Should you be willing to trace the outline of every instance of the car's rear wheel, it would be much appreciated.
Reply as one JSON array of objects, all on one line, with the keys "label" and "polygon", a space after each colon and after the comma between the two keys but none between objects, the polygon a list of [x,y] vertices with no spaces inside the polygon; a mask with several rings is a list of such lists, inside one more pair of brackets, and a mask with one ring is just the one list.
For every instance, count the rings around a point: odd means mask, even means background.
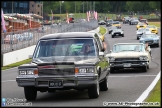
[{"label": "car's rear wheel", "polygon": [[113,38],[114,38],[113,34],[112,37]]},{"label": "car's rear wheel", "polygon": [[143,73],[144,72],[147,72],[147,66],[146,66],[142,68]]},{"label": "car's rear wheel", "polygon": [[138,40],[139,40],[138,36],[137,39]]},{"label": "car's rear wheel", "polygon": [[108,89],[108,76],[106,76],[103,82],[100,83],[100,90],[103,91],[107,91]]},{"label": "car's rear wheel", "polygon": [[124,34],[122,34],[122,37],[124,37]]},{"label": "car's rear wheel", "polygon": [[100,87],[99,86],[99,82],[97,80],[97,83],[89,88],[88,89],[88,94],[89,98],[98,98],[99,96],[99,91]]},{"label": "car's rear wheel", "polygon": [[24,87],[25,98],[28,100],[35,100],[37,96],[37,91],[35,87]]}]

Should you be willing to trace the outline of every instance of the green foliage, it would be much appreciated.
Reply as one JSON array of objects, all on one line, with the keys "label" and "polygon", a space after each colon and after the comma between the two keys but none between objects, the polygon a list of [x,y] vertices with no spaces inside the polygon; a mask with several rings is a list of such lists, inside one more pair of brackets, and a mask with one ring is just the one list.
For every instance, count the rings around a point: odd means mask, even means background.
[{"label": "green foliage", "polygon": [[161,106],[161,78],[160,78],[156,85],[149,95],[145,100],[144,102],[159,102],[159,104],[157,104],[157,107]]},{"label": "green foliage", "polygon": [[[60,14],[60,9],[61,11],[61,13],[66,13],[67,10],[70,13],[75,13],[76,10],[76,13],[82,13],[90,10],[94,10],[98,12],[99,13],[108,13],[109,10],[109,13],[117,13],[122,12],[135,11],[133,12],[142,11],[151,11],[160,10],[160,1],[64,1],[63,3],[60,1],[44,1],[43,4],[44,4],[43,7],[44,13],[48,13],[47,14],[51,13],[51,10],[53,10],[53,13],[56,14]],[[84,6],[84,11],[83,9]]]}]

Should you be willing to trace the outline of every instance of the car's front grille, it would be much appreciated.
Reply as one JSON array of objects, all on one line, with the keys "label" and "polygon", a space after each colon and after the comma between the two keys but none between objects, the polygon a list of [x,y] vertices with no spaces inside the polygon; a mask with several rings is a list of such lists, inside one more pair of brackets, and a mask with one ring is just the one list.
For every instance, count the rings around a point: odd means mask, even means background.
[{"label": "car's front grille", "polygon": [[150,43],[150,44],[154,42],[151,40],[147,41],[144,42],[149,43]]},{"label": "car's front grille", "polygon": [[49,75],[57,75],[55,76],[62,75],[74,75],[75,74],[74,69],[75,68],[71,68],[67,69],[39,69],[38,75],[40,76]]},{"label": "car's front grille", "polygon": [[122,34],[120,32],[116,32],[113,34]]},{"label": "car's front grille", "polygon": [[115,61],[119,61],[128,60],[139,60],[139,58],[116,58]]}]

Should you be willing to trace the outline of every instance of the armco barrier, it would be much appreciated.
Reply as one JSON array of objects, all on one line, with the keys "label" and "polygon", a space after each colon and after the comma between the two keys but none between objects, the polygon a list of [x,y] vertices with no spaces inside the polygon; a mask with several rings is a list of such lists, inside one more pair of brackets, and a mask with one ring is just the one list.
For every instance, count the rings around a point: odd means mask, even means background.
[{"label": "armco barrier", "polygon": [[33,45],[33,46],[18,50],[12,52],[6,53],[1,56],[3,56],[2,61],[3,59],[3,64],[2,62],[3,66],[4,66],[17,62],[22,61],[28,59],[29,55],[32,55],[34,51],[36,45]]},{"label": "armco barrier", "polygon": [[[1,57],[2,62],[1,60],[2,64],[1,62],[2,65],[0,66],[4,66],[17,62],[22,61],[28,59],[29,55],[32,55],[34,51],[36,45],[35,45],[22,49],[18,50],[7,53],[1,55],[2,59]],[[101,28],[99,27],[96,29],[94,30],[97,32],[99,32],[99,28]]]}]

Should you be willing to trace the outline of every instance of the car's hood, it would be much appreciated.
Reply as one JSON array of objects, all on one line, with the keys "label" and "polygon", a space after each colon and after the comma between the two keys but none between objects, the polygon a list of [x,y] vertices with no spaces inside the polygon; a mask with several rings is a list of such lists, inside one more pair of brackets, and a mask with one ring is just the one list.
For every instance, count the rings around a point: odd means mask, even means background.
[{"label": "car's hood", "polygon": [[73,62],[75,64],[96,64],[98,60],[98,58],[93,56],[94,57],[85,57],[87,56],[81,57],[82,56],[78,57],[71,56],[65,57],[54,57],[54,55],[51,59],[51,57],[46,57],[36,58],[31,61],[37,64],[38,63],[58,63],[56,62],[61,63],[68,63]]},{"label": "car's hood", "polygon": [[126,52],[114,53],[107,54],[106,57],[110,57],[121,58],[135,58],[141,56],[147,56],[147,53],[145,52],[140,52],[130,51],[128,52],[127,50]]},{"label": "car's hood", "polygon": [[155,28],[148,28],[151,30],[158,30]]}]

